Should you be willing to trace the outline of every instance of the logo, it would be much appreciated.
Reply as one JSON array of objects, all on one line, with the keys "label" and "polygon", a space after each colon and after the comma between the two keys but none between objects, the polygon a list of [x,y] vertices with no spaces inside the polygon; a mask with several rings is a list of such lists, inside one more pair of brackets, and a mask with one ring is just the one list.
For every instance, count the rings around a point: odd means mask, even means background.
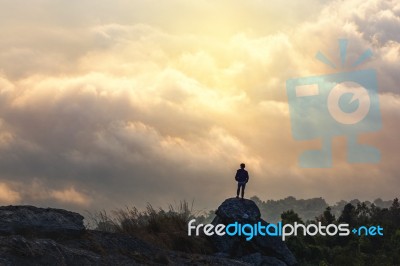
[{"label": "logo", "polygon": [[[326,168],[332,166],[332,139],[337,136],[347,136],[347,162],[352,163],[376,163],[380,161],[380,151],[374,147],[359,143],[357,139],[359,134],[376,131],[381,128],[381,118],[379,106],[377,78],[375,69],[364,69],[347,72],[342,72],[317,76],[295,78],[287,80],[286,84],[291,122],[292,134],[295,140],[303,141],[317,139],[321,139],[321,148],[317,150],[306,150],[299,157],[299,167],[310,168]],[[346,63],[347,40],[341,39],[339,43],[342,68]],[[350,67],[356,67],[372,56],[372,51],[367,49]],[[336,66],[319,51],[315,58],[336,70]]]},{"label": "logo", "polygon": [[258,236],[265,237],[265,236],[280,237],[284,242],[288,236],[296,236],[301,234],[305,236],[313,236],[317,235],[326,236],[349,236],[351,231],[354,235],[361,236],[383,236],[383,229],[380,225],[376,226],[361,226],[358,228],[353,228],[350,232],[349,224],[344,223],[336,224],[322,225],[320,221],[316,224],[310,224],[306,225],[295,222],[294,224],[283,224],[279,222],[275,224],[271,223],[266,225],[259,222],[255,224],[247,224],[249,223],[242,224],[237,222],[231,223],[227,225],[223,224],[196,224],[196,220],[194,218],[188,222],[188,236],[192,236],[192,232],[196,236],[203,234],[207,236],[217,235],[218,236],[222,236],[227,235],[232,237],[235,236],[244,236],[247,242]]}]

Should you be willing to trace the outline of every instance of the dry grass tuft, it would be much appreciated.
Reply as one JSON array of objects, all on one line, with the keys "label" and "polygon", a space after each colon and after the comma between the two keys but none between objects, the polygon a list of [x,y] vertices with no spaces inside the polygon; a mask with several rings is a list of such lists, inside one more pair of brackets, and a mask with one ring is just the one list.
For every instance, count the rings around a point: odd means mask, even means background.
[{"label": "dry grass tuft", "polygon": [[[193,202],[190,207],[188,201],[181,201],[176,208],[170,204],[167,211],[161,208],[155,210],[152,205],[148,204],[145,210],[140,211],[135,207],[127,207],[123,209],[114,210],[110,214],[103,210],[93,214],[89,213],[89,222],[88,227],[97,230],[108,232],[120,233],[132,235],[141,239],[151,244],[162,248],[181,251],[191,253],[195,253],[208,254],[212,252],[212,248],[208,240],[204,237],[187,236],[187,225],[190,220],[197,217],[192,210]],[[204,215],[199,217],[204,219]]]}]

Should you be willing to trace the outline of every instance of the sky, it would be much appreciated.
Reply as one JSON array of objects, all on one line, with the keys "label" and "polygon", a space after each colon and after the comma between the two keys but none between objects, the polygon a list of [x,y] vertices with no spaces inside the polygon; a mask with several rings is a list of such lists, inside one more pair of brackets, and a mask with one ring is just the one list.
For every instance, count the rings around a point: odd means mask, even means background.
[{"label": "sky", "polygon": [[[0,13],[0,184],[0,205],[25,204],[74,210],[106,210],[129,206],[143,207],[148,203],[158,206],[177,203],[182,200],[194,201],[195,209],[214,209],[225,199],[235,195],[234,173],[242,161],[251,175],[246,191],[248,197],[256,195],[263,200],[294,196],[298,198],[324,197],[331,204],[342,199],[372,200],[376,198],[391,199],[399,196],[400,178],[398,173],[400,104],[400,1],[362,0],[335,1],[309,0],[300,1],[282,0],[220,0],[116,1],[96,0],[68,1],[64,0],[2,1]],[[292,78],[314,76],[364,69],[376,69],[382,127],[378,132],[360,132],[359,140],[381,150],[381,162],[352,164],[346,161],[346,135],[333,138],[333,165],[329,168],[300,168],[298,158],[303,150],[320,147],[321,140],[298,141],[293,138],[285,81]],[[319,50],[335,64],[340,65],[338,39],[348,39],[348,62],[353,62],[369,48],[374,55],[358,67],[346,66],[342,69],[332,69],[314,57]]]}]

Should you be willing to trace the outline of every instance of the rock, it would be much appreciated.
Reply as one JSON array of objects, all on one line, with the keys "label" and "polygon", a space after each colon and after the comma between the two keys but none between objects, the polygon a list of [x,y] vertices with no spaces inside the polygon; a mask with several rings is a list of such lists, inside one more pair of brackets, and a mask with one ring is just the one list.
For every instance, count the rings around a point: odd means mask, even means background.
[{"label": "rock", "polygon": [[[242,237],[224,237],[212,239],[217,249],[215,255],[207,255],[187,253],[162,249],[149,244],[135,237],[126,234],[110,233],[91,230],[86,230],[83,224],[83,217],[79,214],[60,209],[40,208],[29,206],[9,206],[0,208],[0,265],[117,265],[231,265],[235,266],[264,265],[294,265],[296,261],[284,243],[278,238],[255,238],[251,241],[247,241]],[[218,208],[217,215],[212,223],[230,223],[236,221],[243,223],[267,222],[261,220],[259,210],[253,201],[247,200],[228,199]]]},{"label": "rock", "polygon": [[9,206],[0,208],[0,265],[10,266],[19,265],[35,266],[48,265],[80,265],[84,266],[99,265],[202,265],[229,265],[245,266],[250,264],[240,261],[231,259],[226,256],[217,256],[194,254],[161,249],[151,245],[135,237],[124,234],[110,233],[91,230],[86,230],[83,225],[83,217],[79,214],[59,209],[47,209],[30,206]]},{"label": "rock", "polygon": [[[229,254],[231,257],[240,259],[245,258],[244,261],[253,260],[266,265],[296,265],[297,262],[291,251],[287,248],[286,244],[282,241],[280,237],[267,236],[255,236],[249,241],[246,240],[246,236],[230,236],[226,235],[222,236],[212,235],[211,240],[216,250],[216,252]],[[247,223],[252,224],[256,224],[259,222],[265,226],[269,224],[261,219],[260,211],[253,201],[245,199],[230,198],[224,201],[218,208],[216,212],[216,216],[212,222],[213,225],[222,224],[227,225],[236,222],[243,224]],[[271,264],[265,264],[267,260]]]},{"label": "rock", "polygon": [[252,265],[259,265],[278,266],[286,266],[286,264],[280,260],[273,257],[264,256],[260,253],[255,253],[242,257],[240,260],[244,262],[248,263]]},{"label": "rock", "polygon": [[52,265],[69,265],[73,266],[78,265],[84,266],[111,265],[115,266],[120,265],[128,266],[135,265],[201,265],[250,266],[246,262],[225,258],[221,258],[212,256],[179,252],[159,249],[148,244],[134,237],[120,234],[99,232],[100,231],[89,231],[77,238],[71,238],[67,240],[40,239],[31,239],[18,235],[4,236],[0,236],[0,265],[12,266],[17,265],[31,266]]},{"label": "rock", "polygon": [[229,258],[229,254],[221,252],[216,252],[218,253],[214,253],[213,256],[220,258]]},{"label": "rock", "polygon": [[3,260],[1,265],[98,265],[101,261],[101,256],[98,255],[90,251],[68,247],[59,244],[53,240],[47,239],[40,239],[30,240],[18,235],[14,236],[0,236],[0,243],[1,249],[0,256]]},{"label": "rock", "polygon": [[71,236],[81,234],[85,229],[83,222],[84,217],[80,214],[60,209],[46,208],[39,208],[32,206],[5,206],[0,208],[0,234],[5,235],[20,234],[25,235],[29,235],[33,234],[38,236],[55,235]]},{"label": "rock", "polygon": [[[296,265],[297,263],[296,259],[295,258],[284,242],[282,241],[280,237],[276,237],[267,235],[265,236],[256,236],[254,239],[253,244],[253,248],[258,251],[262,252],[263,251],[272,251],[273,254],[278,258],[282,260],[288,265]],[[261,225],[266,226],[269,224],[260,218]]]},{"label": "rock", "polygon": [[259,209],[255,203],[251,200],[245,199],[230,198],[225,200],[218,208],[215,214],[225,222],[230,223],[237,221],[241,223],[255,223],[260,219],[261,215]]}]

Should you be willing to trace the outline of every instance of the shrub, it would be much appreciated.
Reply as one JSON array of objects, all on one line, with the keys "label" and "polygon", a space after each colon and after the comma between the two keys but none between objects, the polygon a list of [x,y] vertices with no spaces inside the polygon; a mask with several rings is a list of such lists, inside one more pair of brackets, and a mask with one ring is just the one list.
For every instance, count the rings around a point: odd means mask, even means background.
[{"label": "shrub", "polygon": [[202,236],[197,237],[193,236],[188,236],[187,231],[187,225],[190,220],[196,217],[192,210],[193,204],[189,207],[188,201],[181,201],[176,208],[170,204],[167,211],[161,208],[155,210],[152,205],[148,204],[145,210],[141,211],[134,207],[127,207],[123,209],[118,209],[111,212],[111,215],[104,211],[95,212],[94,214],[89,213],[89,222],[88,227],[101,231],[125,234],[134,236],[158,247],[168,249],[194,253],[208,254],[212,252],[212,248],[208,240]]}]

